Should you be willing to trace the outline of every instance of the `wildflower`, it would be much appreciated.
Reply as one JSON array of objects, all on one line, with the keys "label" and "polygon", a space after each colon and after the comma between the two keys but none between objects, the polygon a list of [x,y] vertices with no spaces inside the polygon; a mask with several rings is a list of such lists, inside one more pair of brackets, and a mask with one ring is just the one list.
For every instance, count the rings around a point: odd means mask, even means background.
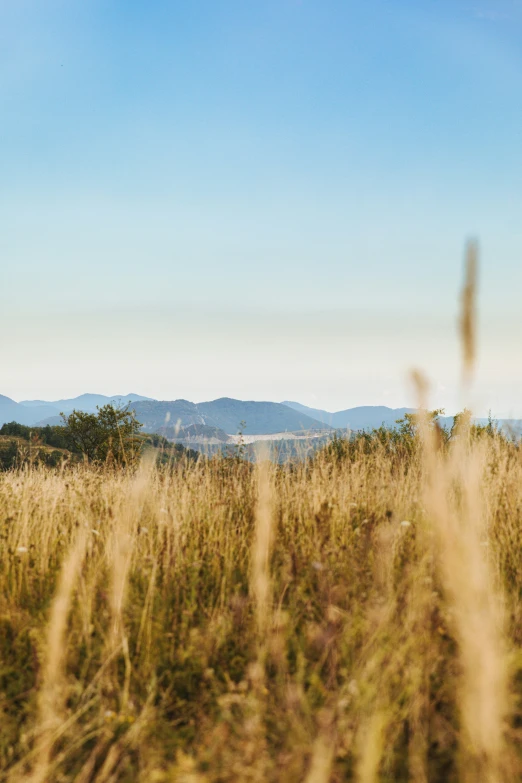
[{"label": "wildflower", "polygon": [[19,554],[23,554],[28,552],[28,548],[24,546],[19,546],[18,548],[17,546],[16,552]]}]

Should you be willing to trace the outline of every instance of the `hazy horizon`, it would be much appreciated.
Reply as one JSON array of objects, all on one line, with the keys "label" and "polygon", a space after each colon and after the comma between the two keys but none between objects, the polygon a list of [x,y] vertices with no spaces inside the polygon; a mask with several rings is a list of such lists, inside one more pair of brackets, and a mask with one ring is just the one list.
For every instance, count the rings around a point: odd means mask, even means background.
[{"label": "hazy horizon", "polygon": [[[423,369],[432,382],[430,404],[453,412],[470,403],[479,415],[522,416],[520,367],[522,260],[519,127],[522,96],[522,3],[505,0],[420,2],[268,0],[262,4],[197,0],[190,4],[115,4],[30,0],[0,4],[0,109],[2,113],[0,283],[5,298],[0,316],[0,392],[15,399],[72,397],[94,388],[98,394],[130,389],[154,398],[292,400],[333,411],[361,405],[415,406],[416,399],[407,379],[412,367]],[[456,330],[464,244],[471,235],[480,239],[479,358],[473,390],[466,399],[460,393],[460,352]]]}]

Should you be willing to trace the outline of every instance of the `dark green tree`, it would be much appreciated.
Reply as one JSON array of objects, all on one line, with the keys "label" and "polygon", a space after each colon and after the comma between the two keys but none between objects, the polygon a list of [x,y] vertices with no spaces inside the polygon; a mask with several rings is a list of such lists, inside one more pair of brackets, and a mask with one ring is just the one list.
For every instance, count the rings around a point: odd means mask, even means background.
[{"label": "dark green tree", "polygon": [[81,452],[89,462],[111,462],[123,465],[133,465],[138,461],[144,444],[144,438],[140,434],[141,424],[136,420],[134,411],[127,407],[116,407],[110,403],[101,407],[97,406],[97,414],[74,410],[69,416],[61,414],[65,429],[65,433],[73,449]]},{"label": "dark green tree", "polygon": [[15,440],[10,440],[5,448],[0,449],[0,470],[8,470],[15,467],[18,461],[18,446]]}]

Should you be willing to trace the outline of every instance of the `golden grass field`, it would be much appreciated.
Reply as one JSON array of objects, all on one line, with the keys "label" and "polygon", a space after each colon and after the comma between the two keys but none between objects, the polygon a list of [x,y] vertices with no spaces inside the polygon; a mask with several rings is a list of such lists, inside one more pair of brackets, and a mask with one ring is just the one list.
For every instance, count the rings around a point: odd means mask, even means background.
[{"label": "golden grass field", "polygon": [[[314,457],[294,464],[248,463],[239,458],[185,459],[159,466],[150,450],[136,469],[70,463],[48,468],[30,464],[0,474],[0,779],[15,783],[132,783],[326,782],[508,783],[522,779],[522,448],[491,427],[477,427],[464,415],[447,439],[427,413],[411,427],[333,442]],[[469,248],[461,322],[465,380],[469,380],[474,360],[475,249]],[[420,409],[425,408],[424,382],[416,375]]]},{"label": "golden grass field", "polygon": [[426,424],[407,453],[376,442],[346,453],[323,452],[312,462],[292,466],[250,465],[234,459],[190,462],[159,469],[146,459],[136,473],[79,466],[67,469],[27,468],[0,474],[1,553],[0,558],[0,767],[5,781],[184,781],[194,783],[225,781],[509,781],[522,779],[519,748],[522,682],[522,460],[519,448],[497,435],[473,437],[466,428],[445,447],[438,448],[433,429]]}]

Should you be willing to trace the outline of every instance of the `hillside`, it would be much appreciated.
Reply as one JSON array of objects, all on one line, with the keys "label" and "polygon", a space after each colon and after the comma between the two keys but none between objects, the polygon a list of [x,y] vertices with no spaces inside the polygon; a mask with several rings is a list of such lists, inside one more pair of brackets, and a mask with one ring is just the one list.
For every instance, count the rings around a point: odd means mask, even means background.
[{"label": "hillside", "polygon": [[[327,411],[308,407],[297,402],[286,401],[282,404],[325,423],[337,429],[358,430],[369,430],[380,427],[383,423],[386,427],[393,428],[397,420],[403,418],[405,414],[415,412],[414,408],[399,408],[395,409],[384,406],[361,406],[332,413]],[[509,437],[518,438],[522,436],[522,421],[517,419],[499,419],[495,421],[499,428]],[[440,416],[438,422],[444,429],[451,429],[453,422],[453,416]],[[473,417],[474,424],[484,425],[488,423],[488,419],[483,417]]]},{"label": "hillside", "polygon": [[234,400],[227,397],[212,401],[195,404],[186,400],[164,401],[155,402],[151,401],[137,402],[133,407],[139,421],[143,423],[145,431],[153,432],[167,425],[174,426],[178,420],[182,427],[199,424],[215,427],[231,435],[237,434],[241,427],[241,422],[245,422],[244,431],[249,434],[275,434],[281,432],[296,432],[306,430],[319,430],[330,429],[330,427],[303,413],[294,410],[280,403]]},{"label": "hillside", "polygon": [[101,406],[111,402],[124,405],[131,402],[151,399],[136,394],[105,396],[97,394],[83,394],[75,398],[52,401],[36,400],[26,400],[19,402],[0,394],[0,426],[5,423],[15,422],[29,426],[44,426],[48,424],[52,426],[61,424],[60,412],[69,413],[75,409],[87,412],[95,412],[97,405]]},{"label": "hillside", "polygon": [[40,464],[50,467],[56,466],[64,459],[68,458],[70,454],[67,450],[59,449],[40,443],[35,444],[19,437],[0,435],[0,471],[11,469],[23,463]]},{"label": "hillside", "polygon": [[[80,450],[69,440],[65,428],[61,426],[46,426],[42,428],[14,423],[8,423],[0,426],[0,471],[5,471],[28,464],[56,467],[64,461],[73,463],[82,462],[84,458]],[[201,452],[191,449],[189,444],[191,432],[189,432],[185,443],[171,443],[159,434],[148,434],[145,438],[145,450],[154,454],[158,464],[165,465],[178,461],[183,458],[194,460],[199,458]]]},{"label": "hillside", "polygon": [[5,423],[15,421],[21,424],[31,425],[44,418],[52,416],[56,413],[52,407],[44,403],[33,406],[29,408],[3,395],[0,395],[0,426]]},{"label": "hillside", "polygon": [[[236,435],[241,428],[241,422],[245,422],[244,435],[276,435],[280,433],[337,430],[370,430],[381,426],[394,427],[397,420],[404,417],[405,413],[414,412],[412,408],[390,408],[386,406],[361,406],[334,412],[309,407],[295,401],[273,402],[243,401],[230,398],[222,398],[208,402],[194,403],[187,400],[159,401],[133,393],[109,396],[87,393],[76,397],[52,401],[36,400],[26,400],[19,403],[9,397],[0,395],[0,425],[14,421],[27,426],[55,426],[63,424],[59,412],[69,413],[74,409],[95,413],[96,407],[111,403],[123,405],[131,404],[146,433],[159,432],[172,440],[206,440],[226,442],[228,435]],[[504,419],[498,421],[499,426],[507,433],[517,437],[522,433],[522,425],[520,421]],[[454,417],[446,416],[439,419],[442,427],[451,427]],[[175,430],[178,420],[182,431],[176,436]],[[487,423],[484,419],[476,418],[477,423]]]},{"label": "hillside", "polygon": [[204,424],[192,424],[185,426],[177,426],[169,424],[158,429],[157,433],[169,440],[182,442],[229,443],[233,442],[230,436],[223,430],[219,428]]},{"label": "hillside", "polygon": [[[149,436],[160,465],[136,472],[110,468],[6,470],[0,481],[1,558],[0,695],[4,709],[0,758],[1,780],[106,783],[238,783],[304,783],[401,781],[517,783],[518,772],[492,778],[477,766],[486,753],[468,741],[476,719],[462,708],[469,683],[485,691],[478,706],[487,750],[495,714],[489,707],[498,696],[512,711],[497,719],[503,758],[519,759],[522,692],[520,666],[522,466],[519,448],[490,432],[477,439],[457,438],[435,453],[419,439],[385,443],[377,436],[348,449],[337,441],[312,459],[281,469],[263,459],[257,466],[238,458],[244,452],[230,448],[227,459],[201,459],[174,443],[168,452],[159,435]],[[48,765],[37,779],[28,765],[39,761],[27,736],[48,736],[40,711],[45,698],[59,718],[59,734]],[[361,745],[378,719],[377,751],[384,756],[383,774],[356,776]],[[422,731],[413,759],[420,764],[410,776],[413,731]],[[325,774],[309,774],[328,751],[330,765]],[[98,770],[116,770],[110,777],[92,774]],[[129,640],[124,649],[115,627]],[[460,777],[463,767],[477,773]],[[111,600],[116,584],[120,601]]]},{"label": "hillside", "polygon": [[298,412],[316,419],[335,428],[356,430],[377,428],[383,424],[387,426],[393,426],[397,420],[401,418],[408,412],[414,412],[413,408],[399,408],[395,409],[384,406],[360,406],[336,412],[330,412],[319,409],[310,408],[299,403],[285,400],[282,404]]},{"label": "hillside", "polygon": [[236,456],[240,454],[243,459],[250,462],[263,461],[269,458],[272,462],[282,464],[291,461],[297,463],[303,462],[331,442],[334,436],[334,431],[323,434],[282,439],[277,437],[257,440],[240,444],[231,437],[228,442],[219,442],[214,439],[210,440],[194,439],[187,438],[180,441],[185,446],[196,450],[207,457],[218,456]]},{"label": "hillside", "polygon": [[73,456],[69,450],[65,448],[63,436],[55,439],[60,442],[46,442],[45,437],[48,433],[30,430],[25,425],[1,425],[0,430],[0,471],[19,467],[23,464],[44,465],[51,467],[58,465],[65,459],[69,459]]},{"label": "hillside", "polygon": [[25,407],[33,409],[44,406],[53,408],[54,415],[59,415],[61,412],[68,413],[75,409],[87,412],[95,412],[97,407],[111,403],[124,405],[138,401],[150,400],[151,398],[132,393],[125,395],[116,395],[108,396],[99,394],[85,393],[74,398],[67,398],[54,401],[28,400],[21,401],[19,404]]}]

